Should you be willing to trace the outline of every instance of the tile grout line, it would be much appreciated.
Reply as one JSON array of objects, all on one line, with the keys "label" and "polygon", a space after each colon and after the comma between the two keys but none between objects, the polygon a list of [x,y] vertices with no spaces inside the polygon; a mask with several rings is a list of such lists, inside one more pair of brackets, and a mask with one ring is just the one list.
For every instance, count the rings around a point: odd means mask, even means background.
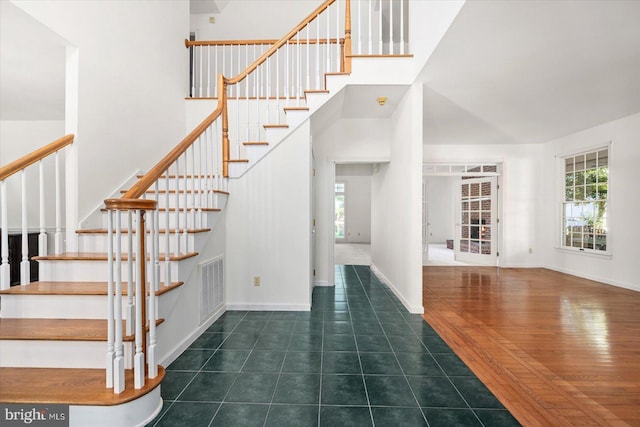
[{"label": "tile grout line", "polygon": [[[385,338],[388,342],[395,359],[402,373],[406,383],[410,390],[419,410],[424,420],[429,427],[430,425],[424,412],[411,385],[403,368],[398,359],[395,349],[389,340],[388,336],[378,315],[377,311],[371,302],[369,295],[365,289],[365,294],[373,310],[374,314],[381,329]],[[361,285],[364,290],[364,286],[360,277],[356,269],[356,275]],[[397,308],[394,303],[395,310],[401,314]],[[423,344],[423,345],[428,352],[428,348]],[[369,270],[372,275],[374,273]],[[411,329],[415,333],[416,332]],[[386,294],[386,288],[385,291]]]}]

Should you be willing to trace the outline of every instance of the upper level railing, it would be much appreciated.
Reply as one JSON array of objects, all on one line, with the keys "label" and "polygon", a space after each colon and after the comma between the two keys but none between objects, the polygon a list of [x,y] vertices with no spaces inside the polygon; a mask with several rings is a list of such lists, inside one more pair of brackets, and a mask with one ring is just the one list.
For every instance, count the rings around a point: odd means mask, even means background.
[{"label": "upper level railing", "polygon": [[[19,190],[21,202],[19,209],[15,209],[16,205],[11,206],[18,212],[11,212],[20,218],[21,243],[20,284],[28,284],[30,279],[29,240],[28,242],[29,224],[28,210],[36,208],[39,213],[38,227],[39,231],[38,241],[39,255],[47,255],[48,242],[46,228],[46,214],[55,215],[55,223],[54,246],[56,255],[63,252],[62,209],[65,203],[61,184],[62,174],[60,163],[60,153],[74,141],[74,135],[69,134],[50,143],[0,168],[1,242],[0,290],[5,290],[10,287],[11,267],[9,261],[9,247],[8,243],[9,229],[9,216],[7,199],[8,185]],[[38,164],[38,203],[30,208],[27,174],[30,166]],[[53,156],[54,166],[53,179],[49,178],[45,169],[45,162]],[[53,193],[55,210],[53,214],[48,210],[46,202],[47,195]],[[54,191],[50,191],[44,183],[54,183]],[[11,182],[17,173],[20,178],[19,182]]]}]

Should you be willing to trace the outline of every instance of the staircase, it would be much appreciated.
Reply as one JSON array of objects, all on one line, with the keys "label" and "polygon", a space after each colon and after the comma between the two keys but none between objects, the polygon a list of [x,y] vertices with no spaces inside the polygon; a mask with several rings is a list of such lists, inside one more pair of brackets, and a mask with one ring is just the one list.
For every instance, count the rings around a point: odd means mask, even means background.
[{"label": "staircase", "polygon": [[[146,377],[143,387],[135,388],[133,367],[135,340],[130,321],[122,320],[125,368],[123,392],[117,394],[105,386],[105,352],[107,348],[108,248],[107,210],[99,210],[105,224],[99,228],[77,230],[80,252],[34,257],[39,263],[40,281],[0,291],[2,314],[0,322],[0,402],[18,404],[41,404],[62,403],[70,405],[71,425],[141,425],[161,409],[160,387],[165,371],[160,365],[156,378]],[[155,295],[158,299],[156,322],[159,335],[166,322],[177,321],[172,314],[186,280],[196,267],[198,252],[205,244],[226,202],[228,192],[215,189],[216,208],[202,208],[201,227],[175,228],[175,211],[172,200],[167,208],[165,194],[185,194],[184,190],[177,191],[171,187],[173,180],[167,189],[161,187],[156,195],[152,189],[145,197],[158,197],[160,224],[169,223],[172,228],[159,230],[161,258],[165,263],[165,250],[170,253],[166,260],[171,277],[163,276]],[[124,281],[121,304],[123,313],[133,316],[134,292]],[[125,278],[133,267],[126,255],[121,262]],[[128,228],[124,228],[120,243],[123,248],[129,244]],[[203,190],[188,190],[188,194],[197,197],[208,191],[203,184]],[[188,196],[187,213],[195,209]],[[177,245],[181,245],[183,252],[175,255]],[[100,419],[100,414],[109,415]]]},{"label": "staircase", "polygon": [[[351,54],[349,1],[327,0],[284,38],[276,42],[239,76],[229,79],[219,74],[214,97],[187,103],[187,115],[198,125],[176,148],[145,174],[134,175],[107,199],[104,206],[94,211],[76,232],[78,251],[37,256],[41,281],[0,290],[0,402],[20,404],[68,404],[71,425],[115,426],[145,425],[161,408],[160,386],[165,373],[161,365],[169,363],[226,310],[223,297],[197,317],[197,306],[209,294],[200,292],[201,251],[208,245],[228,199],[229,179],[240,180],[267,155],[349,85],[412,84],[418,66],[410,54]],[[317,74],[315,87],[303,87],[300,78],[293,82],[281,91],[277,77],[269,79],[269,62],[270,57],[279,55],[279,49],[297,47],[299,59],[301,46],[318,45],[343,42],[344,50],[334,70],[324,66]],[[321,15],[333,4],[347,7],[347,14],[329,12],[345,20],[343,38],[319,35]],[[202,61],[205,42],[187,42],[196,55]],[[315,23],[315,40],[309,38],[309,27]],[[234,87],[235,98],[228,97],[228,89]],[[209,76],[199,81],[217,81]],[[194,63],[193,70],[204,68]]]}]

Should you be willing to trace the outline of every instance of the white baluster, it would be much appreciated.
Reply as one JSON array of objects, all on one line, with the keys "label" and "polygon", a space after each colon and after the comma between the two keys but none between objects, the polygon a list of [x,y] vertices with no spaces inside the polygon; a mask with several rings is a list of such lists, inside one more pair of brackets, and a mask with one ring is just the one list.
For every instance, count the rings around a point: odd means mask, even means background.
[{"label": "white baluster", "polygon": [[[326,49],[326,72],[330,72],[331,71],[330,50],[331,45],[330,40],[330,13],[327,11],[326,15],[325,13],[326,19],[326,36],[327,40]],[[339,46],[339,42],[340,41],[336,40],[336,46]]]},{"label": "white baluster", "polygon": [[405,54],[405,50],[404,31],[404,12],[405,0],[400,0],[400,54]]},{"label": "white baluster", "polygon": [[[261,91],[259,86],[260,80],[261,70],[263,69],[259,65],[254,72],[255,77],[254,82],[254,94],[256,98],[256,112],[255,119],[256,131],[255,133],[256,137],[256,141],[260,141],[260,103],[261,105],[260,96]],[[257,58],[256,51],[256,45],[254,45],[254,58]]]},{"label": "white baluster", "polygon": [[20,279],[22,285],[27,285],[30,281],[30,265],[28,253],[29,249],[28,240],[27,213],[27,190],[26,171],[24,168],[21,172],[21,184],[22,206],[22,239],[21,243],[22,253],[22,259],[20,265]]},{"label": "white baluster", "polygon": [[[142,339],[145,328],[144,322],[142,316],[142,299],[146,297],[143,291],[144,286],[143,281],[143,273],[146,268],[146,253],[143,253],[143,249],[141,242],[146,239],[146,230],[142,222],[142,210],[135,210],[137,235],[135,247],[136,260],[137,262],[135,296],[136,301],[135,320],[135,351],[133,369],[134,367],[134,387],[137,389],[143,388],[145,371],[144,366],[144,354],[142,344]],[[129,258],[133,258],[133,253],[129,252]],[[129,232],[133,235],[133,231],[130,226]]]},{"label": "white baluster", "polygon": [[290,48],[291,50],[290,40],[288,39],[285,46],[285,68],[284,85],[285,93],[284,91],[285,99],[285,109],[289,105],[290,101],[290,82],[289,78],[290,74]]},{"label": "white baluster", "polygon": [[394,52],[393,28],[393,0],[389,0],[389,54],[393,54]]},{"label": "white baluster", "polygon": [[[180,181],[179,170],[180,172],[179,158],[175,163],[176,172],[175,181],[175,194],[174,192],[175,209],[173,214],[175,219],[174,223],[175,231],[175,240],[174,255],[179,256],[181,252],[180,251],[180,218],[180,208],[179,203],[180,199],[179,197]],[[169,206],[167,204],[166,211],[168,217],[171,213]]]},{"label": "white baluster", "polygon": [[116,269],[116,279],[114,309],[114,327],[115,331],[114,338],[114,347],[115,351],[114,364],[114,379],[113,383],[114,393],[118,394],[125,390],[124,369],[123,340],[122,331],[122,265],[121,236],[121,212],[117,210],[113,212],[115,213],[116,251],[115,263]]},{"label": "white baluster", "polygon": [[[196,197],[196,182],[195,151],[195,147],[193,144],[190,149],[191,153],[191,165],[192,171],[191,178],[191,215],[191,223],[193,228],[196,228],[196,218],[197,214]],[[185,229],[185,242],[188,243],[187,235]],[[200,179],[199,175],[197,178]],[[199,136],[198,142],[200,138]]]},{"label": "white baluster", "polygon": [[383,34],[382,27],[383,29],[382,16],[382,8],[383,10],[382,4],[382,0],[380,0],[378,18],[379,16],[378,28],[379,38],[378,36],[379,42],[379,49],[378,54],[383,54]]},{"label": "white baluster", "polygon": [[211,97],[211,81],[210,83],[211,77],[211,54],[210,56],[212,46],[207,46],[207,97]]},{"label": "white baluster", "polygon": [[[239,113],[240,107],[240,101],[239,97],[236,97],[236,130],[235,134],[236,148],[236,158],[239,159],[241,158],[240,149],[240,117]],[[237,84],[236,92],[239,93],[240,86],[241,85]]]},{"label": "white baluster", "polygon": [[219,73],[218,70],[218,51],[221,49],[216,45],[214,48],[214,75],[216,78],[216,84],[214,85],[214,89],[215,97],[218,98],[219,94],[219,90],[217,82],[217,77]]},{"label": "white baluster", "polygon": [[184,180],[183,184],[184,188],[183,197],[183,209],[182,222],[179,228],[183,229],[183,240],[181,244],[185,245],[184,246],[184,252],[185,254],[189,252],[187,235],[188,223],[188,207],[187,203],[188,199],[188,176],[187,157],[186,153],[182,156],[184,164]]},{"label": "white baluster", "polygon": [[270,66],[269,64],[271,57],[267,57],[265,62],[266,72],[266,105],[267,107],[265,124],[271,124],[270,117],[270,105],[271,83]]},{"label": "white baluster", "polygon": [[[165,176],[165,214],[164,220],[165,226],[164,234],[165,240],[165,286],[169,285],[171,281],[171,264],[170,260],[171,246],[170,215],[168,209],[170,205],[170,182],[169,173],[170,169],[169,168],[164,172]],[[157,209],[159,215],[159,205]]]},{"label": "white baluster", "polygon": [[55,234],[54,238],[55,254],[60,255],[64,250],[64,244],[62,228],[62,201],[61,180],[60,165],[59,152],[54,153],[55,175],[55,207],[56,211],[55,218]]},{"label": "white baluster", "polygon": [[204,77],[203,74],[203,50],[204,46],[200,46],[198,50],[199,50],[199,97],[202,98],[203,94]]},{"label": "white baluster", "polygon": [[297,32],[296,35],[297,57],[296,64],[297,68],[296,70],[297,84],[298,106],[300,106],[302,101],[302,97],[303,91],[302,92],[301,69],[301,57],[300,36],[300,32]]},{"label": "white baluster", "polygon": [[276,72],[276,118],[275,123],[280,123],[280,79],[279,75],[280,75],[279,65],[280,61],[279,57],[280,49],[275,52]]},{"label": "white baluster", "polygon": [[192,63],[192,72],[191,91],[191,97],[195,98],[196,96],[196,53],[195,46],[191,46],[190,49],[191,49]]},{"label": "white baluster", "polygon": [[[249,101],[250,95],[250,83],[249,85],[250,76],[245,77],[245,96],[246,100],[245,103],[246,111],[246,115],[247,141],[251,141],[251,134],[250,129],[251,131],[250,114],[250,99]],[[245,64],[248,69],[249,63],[249,57],[248,53],[249,49],[249,45],[245,45]]]},{"label": "white baluster", "polygon": [[114,349],[114,273],[114,268],[113,229],[113,210],[107,210],[107,253],[108,269],[107,292],[107,342],[106,365],[106,388],[113,388],[114,384],[114,360],[115,356]]},{"label": "white baluster", "polygon": [[[159,288],[159,276],[160,272],[159,257],[159,246],[158,219],[158,211],[156,208],[149,216],[149,227],[151,231],[151,236],[150,241],[151,247],[149,252],[152,255],[150,260],[151,270],[151,276],[149,294],[148,319],[149,327],[149,341],[147,349],[148,378],[155,378],[158,373],[156,354],[156,305],[157,297],[156,293]],[[155,187],[157,193],[158,185],[156,181]]]},{"label": "white baluster", "polygon": [[361,12],[360,1],[356,1],[357,7],[357,29],[358,27],[357,36],[357,43],[358,49],[357,47],[358,54],[362,54],[361,42],[362,38],[361,33],[362,22],[361,17]]},{"label": "white baluster", "polygon": [[319,89],[323,89],[323,85],[321,85],[320,78],[320,46],[321,48],[320,41],[320,15],[316,15],[316,62],[315,66],[316,70],[316,85]]},{"label": "white baluster", "polygon": [[373,49],[372,44],[373,44],[372,23],[372,17],[373,13],[372,8],[372,1],[374,0],[368,0],[369,9],[368,12],[368,54],[372,54],[373,53]]},{"label": "white baluster", "polygon": [[204,170],[203,172],[202,161],[204,160],[203,155],[203,138],[206,142],[207,134],[209,126],[197,140],[199,154],[198,157],[198,168],[197,191],[197,205],[196,203],[197,211],[197,222],[194,226],[194,228],[203,228],[203,213],[202,209],[203,205],[203,201],[202,197],[204,192],[202,184],[203,176]]},{"label": "white baluster", "polygon": [[311,88],[310,81],[310,45],[309,30],[310,24],[307,24],[306,27],[306,85],[305,89],[308,90],[312,89]]},{"label": "white baluster", "polygon": [[40,231],[38,241],[38,252],[39,256],[47,256],[47,236],[45,228],[45,197],[44,174],[44,164],[42,159],[39,162],[39,209]]},{"label": "white baluster", "polygon": [[[129,227],[129,232],[127,235],[127,252],[129,255],[127,259],[127,304],[125,313],[126,325],[126,335],[131,335],[134,333],[135,319],[134,295],[133,291],[134,277],[134,273],[133,248],[134,244],[133,244],[135,237],[133,233],[133,227],[132,229],[133,219],[132,212],[127,210],[127,216]],[[121,245],[120,240],[116,244]]]},{"label": "white baluster", "polygon": [[336,62],[338,69],[340,69],[341,59],[341,54],[339,46],[340,34],[340,8],[341,8],[339,0],[337,0],[335,4],[336,6],[336,39],[338,46],[336,50]]},{"label": "white baluster", "polygon": [[0,290],[5,290],[10,288],[10,268],[8,250],[8,225],[7,202],[7,197],[6,182],[4,179],[0,184],[1,212],[1,254],[0,277]]}]

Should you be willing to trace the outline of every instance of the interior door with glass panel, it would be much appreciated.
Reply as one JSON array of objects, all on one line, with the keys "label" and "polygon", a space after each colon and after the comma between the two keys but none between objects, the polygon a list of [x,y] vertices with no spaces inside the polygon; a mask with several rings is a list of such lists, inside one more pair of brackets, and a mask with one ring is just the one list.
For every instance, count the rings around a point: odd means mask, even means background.
[{"label": "interior door with glass panel", "polygon": [[335,240],[338,244],[346,241],[345,220],[345,198],[346,182],[335,182],[334,205],[334,218]]},{"label": "interior door with glass panel", "polygon": [[454,247],[456,260],[482,265],[497,265],[497,220],[496,216],[497,210],[497,176],[477,178],[462,178],[459,187],[460,191],[458,217],[456,224],[456,239]]}]

